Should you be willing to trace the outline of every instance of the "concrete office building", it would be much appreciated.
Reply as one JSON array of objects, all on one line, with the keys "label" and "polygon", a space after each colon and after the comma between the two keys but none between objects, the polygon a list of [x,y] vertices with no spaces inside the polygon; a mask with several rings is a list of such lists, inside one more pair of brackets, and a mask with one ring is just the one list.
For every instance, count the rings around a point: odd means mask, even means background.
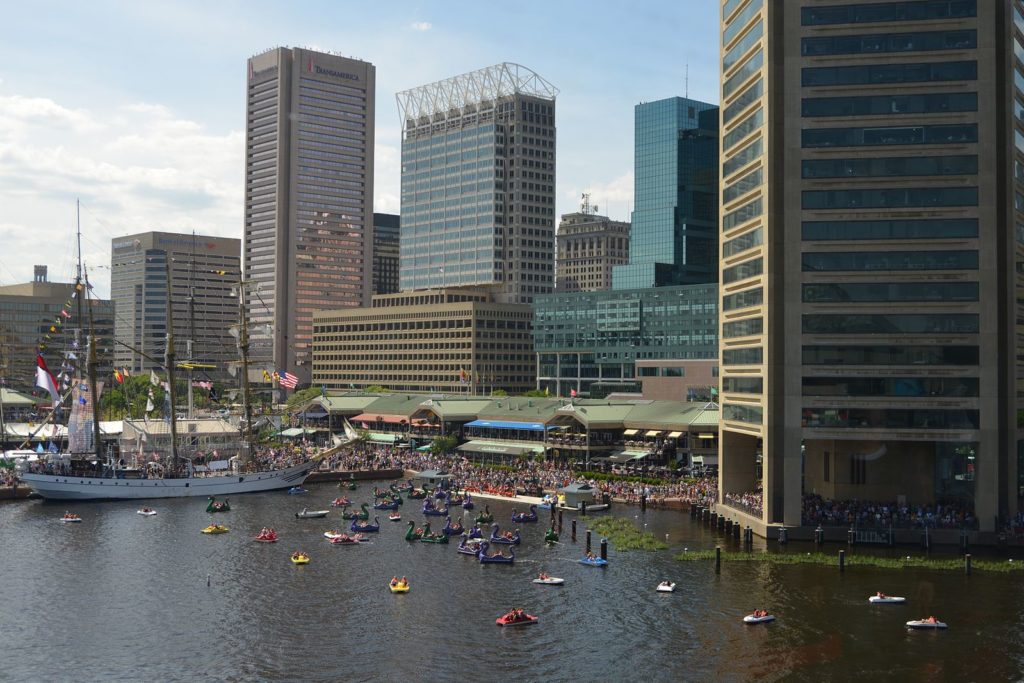
[{"label": "concrete office building", "polygon": [[598,207],[590,204],[589,195],[584,193],[580,211],[563,215],[556,234],[556,253],[555,292],[595,291],[611,289],[612,283],[612,271],[614,267],[628,263],[630,226],[629,222],[613,221],[605,216],[598,215]]},{"label": "concrete office building", "polygon": [[638,104],[635,108],[634,193],[629,264],[614,269],[613,285],[616,290],[715,282],[717,275],[717,234],[718,107],[687,98],[673,97],[657,101]]},{"label": "concrete office building", "polygon": [[400,266],[401,291],[458,286],[492,286],[497,301],[505,303],[530,303],[536,295],[552,292],[554,271],[555,109],[556,88],[528,68],[514,64],[504,63],[398,93],[397,100],[403,127]]},{"label": "concrete office building", "polygon": [[964,0],[866,2],[727,0],[721,3],[721,294],[722,498],[764,486],[761,513],[745,517],[762,533],[774,534],[772,525],[801,526],[803,497],[890,502],[938,513],[939,524],[992,531],[1017,510],[1024,437],[1018,417],[1024,372],[1024,304],[1019,296],[1024,280],[1024,112],[1024,19],[1019,2]]},{"label": "concrete office building", "polygon": [[374,228],[373,267],[373,294],[384,294],[395,293],[399,291],[399,254],[400,216],[395,214],[373,213]]},{"label": "concrete office building", "polygon": [[[42,343],[45,347],[41,352],[51,372],[56,376],[69,352],[78,357],[68,361],[78,376],[86,377],[86,342],[91,329],[96,337],[100,379],[109,378],[112,368],[112,351],[114,331],[114,307],[111,301],[94,299],[85,295],[86,289],[80,290],[82,305],[79,310],[77,298],[73,298],[76,284],[49,282],[47,265],[36,265],[32,282],[0,287],[0,375],[10,389],[39,394],[35,388],[36,368],[36,354]],[[50,397],[42,392],[48,404]],[[79,341],[76,349],[75,342],[77,335]]]},{"label": "concrete office building", "polygon": [[515,395],[533,389],[534,371],[531,309],[529,305],[496,302],[488,290],[445,288],[375,296],[371,308],[318,311],[314,317],[314,348],[313,385],[330,389],[363,388],[378,385],[394,391],[449,392],[486,395],[499,388]]},{"label": "concrete office building", "polygon": [[181,233],[148,232],[113,238],[111,246],[111,298],[116,308],[115,336],[121,343],[114,347],[114,365],[133,373],[146,372],[155,367],[162,367],[166,343],[167,299],[166,277],[169,256],[176,352],[179,361],[191,360],[216,367],[197,371],[195,378],[229,381],[228,364],[238,360],[237,342],[229,333],[229,328],[239,322],[238,288],[241,240]]},{"label": "concrete office building", "polygon": [[260,377],[264,369],[288,370],[305,383],[310,379],[313,312],[328,304],[335,307],[356,307],[369,305],[372,288],[373,237],[372,208],[374,167],[375,67],[370,63],[300,48],[276,48],[249,58],[247,86],[244,266],[247,283],[246,302],[251,328],[252,377]]}]

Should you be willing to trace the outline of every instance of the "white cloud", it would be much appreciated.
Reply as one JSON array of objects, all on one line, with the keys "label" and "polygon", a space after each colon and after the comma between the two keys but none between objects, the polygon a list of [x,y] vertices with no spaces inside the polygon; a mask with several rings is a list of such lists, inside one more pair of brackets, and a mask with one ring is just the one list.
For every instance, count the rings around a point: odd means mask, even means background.
[{"label": "white cloud", "polygon": [[32,264],[49,264],[51,279],[63,279],[72,271],[73,254],[66,248],[73,234],[75,198],[82,199],[83,251],[98,292],[108,294],[110,240],[114,237],[153,229],[237,237],[242,236],[244,133],[240,131],[214,132],[160,104],[136,103],[106,111],[73,109],[49,99],[14,96],[0,97],[0,203],[4,208],[5,224],[0,227],[6,257],[0,269],[0,284],[30,280]]},{"label": "white cloud", "polygon": [[431,29],[433,25],[429,22],[425,22],[420,21],[414,22],[409,26],[414,30],[419,31],[427,31]]},{"label": "white cloud", "polygon": [[571,211],[578,210],[582,193],[589,193],[591,204],[599,206],[599,213],[615,220],[630,220],[630,215],[634,194],[634,173],[632,169],[625,173],[609,180],[590,183],[586,187],[574,186],[564,189],[561,194],[563,201],[559,204],[568,205]]}]

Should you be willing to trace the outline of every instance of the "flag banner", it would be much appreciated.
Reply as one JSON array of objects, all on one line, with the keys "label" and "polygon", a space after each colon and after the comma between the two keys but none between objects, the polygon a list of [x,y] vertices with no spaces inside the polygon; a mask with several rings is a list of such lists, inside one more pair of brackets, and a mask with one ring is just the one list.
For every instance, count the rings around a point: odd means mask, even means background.
[{"label": "flag banner", "polygon": [[298,377],[286,371],[281,371],[279,378],[279,384],[283,387],[290,389],[295,389],[298,383]]},{"label": "flag banner", "polygon": [[570,396],[574,398],[577,396],[577,392],[575,389],[571,389],[570,392]]},{"label": "flag banner", "polygon": [[119,370],[115,369],[113,373],[114,380],[119,384],[123,384],[124,378]]},{"label": "flag banner", "polygon": [[151,370],[150,381],[151,385],[154,386],[159,386],[160,382],[158,377],[155,372]]},{"label": "flag banner", "polygon": [[48,369],[44,360],[41,354],[37,354],[37,362],[36,385],[37,386],[47,391],[50,395],[54,405],[59,405],[61,400],[56,381]]}]

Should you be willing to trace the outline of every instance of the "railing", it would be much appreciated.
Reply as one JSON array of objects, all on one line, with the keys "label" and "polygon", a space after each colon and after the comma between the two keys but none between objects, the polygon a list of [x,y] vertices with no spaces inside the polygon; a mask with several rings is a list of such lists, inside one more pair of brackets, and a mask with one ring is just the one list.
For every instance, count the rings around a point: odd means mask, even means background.
[{"label": "railing", "polygon": [[755,517],[760,518],[763,516],[763,506],[756,506],[743,503],[736,501],[725,500],[717,504],[726,506]]}]

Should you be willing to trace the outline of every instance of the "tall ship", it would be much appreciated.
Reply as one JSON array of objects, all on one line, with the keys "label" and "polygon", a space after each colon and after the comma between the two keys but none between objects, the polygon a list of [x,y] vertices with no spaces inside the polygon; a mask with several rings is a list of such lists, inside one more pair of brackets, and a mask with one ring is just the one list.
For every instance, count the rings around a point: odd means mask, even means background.
[{"label": "tall ship", "polygon": [[[90,328],[87,357],[87,379],[74,379],[70,393],[72,407],[69,422],[69,453],[52,453],[46,461],[21,474],[21,479],[43,498],[54,500],[111,500],[225,496],[290,488],[301,484],[322,459],[344,447],[348,440],[336,440],[335,445],[296,463],[278,467],[262,465],[252,451],[252,418],[248,370],[248,332],[245,318],[243,284],[239,276],[239,312],[238,348],[240,353],[241,389],[244,413],[238,432],[242,442],[239,452],[218,471],[195,466],[191,459],[179,453],[176,407],[175,361],[170,265],[168,257],[167,276],[168,308],[167,319],[167,338],[163,362],[167,377],[169,442],[166,455],[157,462],[151,461],[141,468],[127,468],[101,452],[99,397],[102,386],[97,380],[97,357],[95,336]],[[40,356],[37,360],[37,384],[50,392],[54,400],[54,416],[61,399],[57,383]],[[92,450],[86,451],[75,444],[84,444]],[[78,282],[85,282],[79,269]]]}]

